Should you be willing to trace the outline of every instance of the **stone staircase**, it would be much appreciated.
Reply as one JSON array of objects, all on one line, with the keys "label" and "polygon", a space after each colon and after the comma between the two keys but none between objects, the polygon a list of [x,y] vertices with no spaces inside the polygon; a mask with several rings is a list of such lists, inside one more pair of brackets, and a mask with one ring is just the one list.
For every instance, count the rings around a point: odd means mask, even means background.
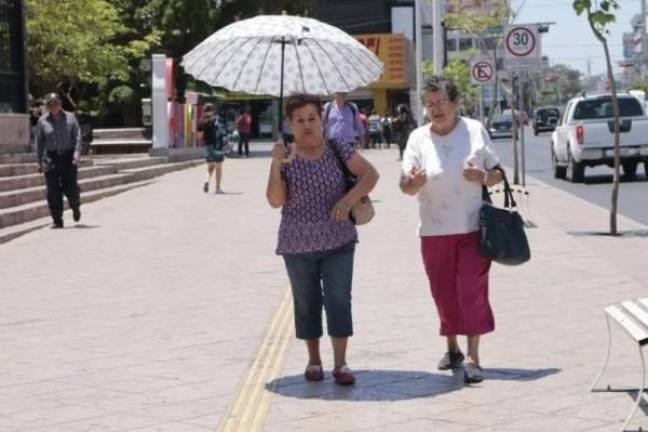
[{"label": "stone staircase", "polygon": [[[46,188],[43,175],[37,172],[36,154],[30,153],[0,153],[0,244],[50,224],[49,212],[46,200]],[[151,157],[144,155],[107,155],[82,159],[79,171],[79,182],[82,205],[110,196],[118,194],[150,183],[152,178],[174,171],[188,168],[204,163],[200,159],[178,162],[170,162],[164,157]]]}]

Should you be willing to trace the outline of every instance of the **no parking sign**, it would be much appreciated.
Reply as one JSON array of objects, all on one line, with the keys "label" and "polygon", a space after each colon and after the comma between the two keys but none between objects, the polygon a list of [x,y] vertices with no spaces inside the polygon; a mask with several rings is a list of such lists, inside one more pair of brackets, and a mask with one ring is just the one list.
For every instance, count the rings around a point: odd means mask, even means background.
[{"label": "no parking sign", "polygon": [[494,80],[495,70],[494,64],[490,58],[486,57],[481,57],[471,62],[471,82],[474,84],[484,84],[490,82]]}]

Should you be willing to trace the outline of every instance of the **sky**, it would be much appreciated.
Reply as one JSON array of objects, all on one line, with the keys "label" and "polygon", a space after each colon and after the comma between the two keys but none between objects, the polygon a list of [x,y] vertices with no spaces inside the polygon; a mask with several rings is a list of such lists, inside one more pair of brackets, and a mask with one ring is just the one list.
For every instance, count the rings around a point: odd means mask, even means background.
[{"label": "sky", "polygon": [[[593,34],[587,23],[585,15],[577,16],[572,7],[573,0],[514,0],[510,2],[514,10],[520,10],[514,23],[521,24],[540,22],[555,22],[550,27],[549,33],[544,34],[542,38],[542,52],[549,57],[550,64],[565,64],[586,74],[588,58],[591,62],[591,71],[593,75],[603,74],[606,68],[603,47]],[[630,21],[633,16],[641,12],[641,0],[617,0],[621,7],[616,13],[617,18],[615,23],[610,26],[610,34],[608,38],[612,59],[616,72],[621,71],[615,64],[623,58],[622,33],[632,31]]]}]

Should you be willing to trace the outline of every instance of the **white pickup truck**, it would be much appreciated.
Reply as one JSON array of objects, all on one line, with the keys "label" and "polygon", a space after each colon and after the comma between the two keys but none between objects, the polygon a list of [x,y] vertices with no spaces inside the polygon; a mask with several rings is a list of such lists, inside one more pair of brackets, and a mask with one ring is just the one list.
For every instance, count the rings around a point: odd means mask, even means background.
[{"label": "white pickup truck", "polygon": [[[584,182],[585,167],[604,165],[613,166],[614,127],[611,95],[584,96],[571,99],[568,103],[558,125],[552,135],[551,151],[555,178],[568,178],[573,182]],[[642,161],[648,177],[648,118],[640,101],[632,95],[618,94],[620,114],[620,154],[624,177],[631,178],[635,176],[638,164]]]}]

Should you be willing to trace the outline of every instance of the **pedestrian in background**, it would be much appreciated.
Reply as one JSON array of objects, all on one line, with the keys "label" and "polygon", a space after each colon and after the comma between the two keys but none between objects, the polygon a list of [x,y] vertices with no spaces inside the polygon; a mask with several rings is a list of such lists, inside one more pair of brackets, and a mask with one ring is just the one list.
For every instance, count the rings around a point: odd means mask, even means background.
[{"label": "pedestrian in background", "polygon": [[46,182],[48,207],[53,221],[52,228],[63,228],[63,194],[67,199],[68,203],[73,212],[73,218],[76,223],[81,219],[80,204],[80,190],[77,182],[78,170],[82,146],[79,124],[74,114],[63,110],[61,97],[55,93],[51,93],[44,97],[47,113],[38,120],[36,135],[38,166],[39,173],[44,173]]},{"label": "pedestrian in background", "polygon": [[226,146],[227,129],[222,119],[216,112],[214,105],[207,103],[204,108],[204,114],[198,125],[199,138],[204,139],[207,167],[207,173],[203,187],[203,192],[208,193],[212,175],[215,173],[215,194],[224,194],[221,188],[222,176],[222,165],[224,161]]},{"label": "pedestrian in background", "polygon": [[459,368],[465,359],[457,340],[457,335],[466,335],[468,340],[467,359],[464,369],[464,379],[468,384],[483,381],[479,352],[480,336],[494,330],[495,323],[488,297],[490,260],[480,255],[478,226],[479,210],[483,204],[482,185],[492,186],[502,181],[502,174],[497,169],[499,161],[486,130],[480,122],[457,116],[458,89],[451,79],[435,76],[425,82],[423,101],[431,123],[417,129],[410,135],[402,164],[401,189],[405,194],[418,195],[420,220],[419,231],[423,261],[440,320],[440,334],[446,337],[447,351],[437,366],[442,370]]},{"label": "pedestrian in background", "polygon": [[238,152],[239,156],[245,155],[245,157],[249,157],[249,141],[251,132],[252,122],[252,117],[248,111],[248,107],[244,107],[236,120],[237,129],[239,134]]},{"label": "pedestrian in background", "polygon": [[387,149],[389,149],[392,141],[392,120],[391,111],[388,110],[382,118],[381,120],[382,132],[383,141],[386,145]]},{"label": "pedestrian in background", "polygon": [[38,99],[30,104],[29,112],[30,120],[30,151],[35,151],[37,148],[36,136],[37,137],[38,122],[40,118],[44,113],[44,105],[42,100]]},{"label": "pedestrian in background", "polygon": [[376,148],[380,149],[381,145],[382,138],[382,134],[381,117],[374,109],[368,119],[368,126],[370,143],[372,148]]},{"label": "pedestrian in background", "polygon": [[[266,197],[272,207],[282,209],[276,253],[283,256],[290,281],[294,300],[296,337],[305,340],[308,352],[308,363],[304,375],[306,380],[320,381],[324,378],[320,349],[320,339],[323,334],[322,323],[322,307],[326,312],[328,333],[332,341],[334,356],[333,376],[336,383],[344,385],[353,384],[356,379],[346,363],[347,340],[353,333],[351,306],[351,295],[354,255],[357,231],[349,216],[352,205],[372,190],[379,178],[376,169],[357,152],[352,143],[336,140],[324,141],[322,130],[322,108],[320,99],[315,95],[300,94],[287,98],[286,108],[294,137],[292,156],[287,164],[285,146],[281,141],[274,146]],[[341,166],[342,162],[359,180],[352,189],[347,190],[346,177]]]},{"label": "pedestrian in background", "polygon": [[364,145],[360,147],[363,148],[369,148],[370,144],[369,126],[367,113],[366,109],[362,108],[359,115],[361,121],[363,126],[364,133],[363,140],[362,140]]},{"label": "pedestrian in background", "polygon": [[392,126],[394,134],[394,139],[399,147],[399,160],[403,160],[403,154],[410,134],[417,126],[416,122],[412,115],[409,107],[405,104],[400,104],[397,108],[397,115],[392,122]]},{"label": "pedestrian in background", "polygon": [[365,139],[365,129],[360,118],[360,114],[357,106],[353,103],[347,100],[347,93],[336,93],[334,100],[325,104],[322,116],[323,120],[324,136],[326,140],[336,140],[346,144],[352,144],[355,148],[360,148],[364,147]]}]

